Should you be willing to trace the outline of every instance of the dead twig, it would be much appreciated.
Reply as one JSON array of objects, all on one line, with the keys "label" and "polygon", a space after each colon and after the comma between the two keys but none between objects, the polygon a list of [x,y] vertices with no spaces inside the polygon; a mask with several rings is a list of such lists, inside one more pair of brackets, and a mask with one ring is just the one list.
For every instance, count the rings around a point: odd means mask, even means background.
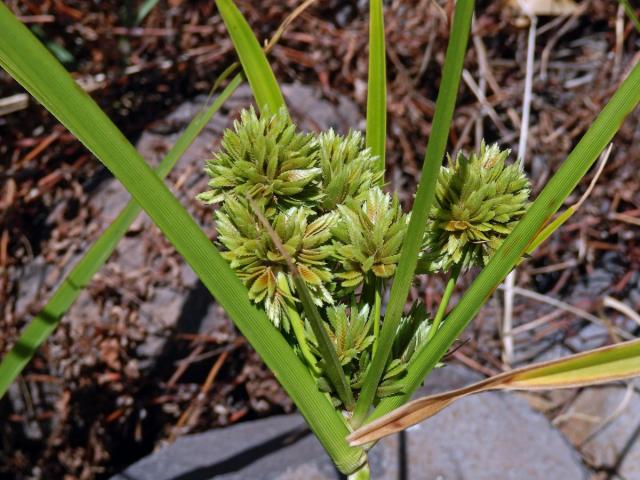
[{"label": "dead twig", "polygon": [[[537,21],[537,17],[531,13],[528,37],[525,79],[520,136],[518,148],[518,156],[520,160],[520,168],[524,169],[529,128],[530,106],[531,108],[536,35]],[[504,308],[502,325],[503,347],[503,360],[507,365],[512,362],[514,354],[514,347],[513,338],[511,332],[513,321],[513,304],[516,270],[514,269],[507,277],[504,284]]]},{"label": "dead twig", "polygon": [[201,388],[199,393],[191,402],[187,409],[182,414],[173,429],[170,437],[169,442],[173,442],[187,424],[191,422],[195,422],[199,416],[202,406],[207,395],[211,389],[216,378],[222,366],[226,360],[229,354],[229,351],[223,351],[211,368],[207,377]]}]

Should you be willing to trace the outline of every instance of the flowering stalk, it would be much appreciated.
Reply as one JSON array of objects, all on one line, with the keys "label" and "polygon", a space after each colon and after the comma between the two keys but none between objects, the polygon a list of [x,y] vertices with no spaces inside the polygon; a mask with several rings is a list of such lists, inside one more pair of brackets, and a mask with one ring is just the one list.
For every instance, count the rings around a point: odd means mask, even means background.
[{"label": "flowering stalk", "polygon": [[[336,406],[350,416],[363,389],[381,338],[382,297],[387,281],[394,277],[410,217],[403,212],[397,196],[386,193],[377,185],[382,173],[358,131],[342,136],[331,130],[317,135],[300,133],[284,111],[258,114],[251,109],[243,111],[233,127],[224,134],[221,148],[206,164],[210,190],[198,196],[203,202],[220,204],[216,214],[219,241],[224,256],[248,288],[250,299],[264,308],[269,318],[283,333],[316,378],[319,390],[330,394]],[[421,304],[400,320],[390,357],[375,388],[375,400],[404,391],[403,379],[413,355],[432,339],[442,323],[458,274],[471,266],[482,265],[526,209],[529,189],[527,180],[515,164],[504,163],[509,152],[483,145],[478,154],[460,154],[439,170],[435,203],[427,220],[428,226],[423,242],[422,263],[432,270],[450,274],[442,300],[433,320]]]},{"label": "flowering stalk", "polygon": [[456,264],[455,264],[448,279],[440,302],[436,313],[433,320],[433,323],[428,335],[427,341],[430,341],[434,336],[440,326],[445,314],[448,305],[455,287],[456,282],[462,268],[463,263],[462,261]]}]

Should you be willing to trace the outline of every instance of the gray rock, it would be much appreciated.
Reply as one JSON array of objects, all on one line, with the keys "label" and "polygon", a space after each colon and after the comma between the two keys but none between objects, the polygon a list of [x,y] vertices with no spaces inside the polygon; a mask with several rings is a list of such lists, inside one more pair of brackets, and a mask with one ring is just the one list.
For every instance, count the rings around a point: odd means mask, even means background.
[{"label": "gray rock", "polygon": [[628,444],[629,448],[625,451],[623,455],[619,460],[620,462],[618,467],[618,471],[621,479],[626,479],[628,480],[640,478],[640,440],[640,426],[639,424],[634,432],[634,435]]},{"label": "gray rock", "polygon": [[[284,415],[251,422],[242,423],[229,428],[182,437],[173,444],[156,454],[144,459],[111,480],[190,480],[215,478],[228,479],[272,479],[281,474],[285,478],[336,478],[335,471],[319,443],[310,433],[301,417],[297,415]],[[304,472],[304,476],[291,476],[295,472]]]},{"label": "gray rock", "polygon": [[[536,413],[523,401],[512,395],[497,393],[488,393],[461,400],[437,416],[399,436],[384,439],[370,453],[373,479],[405,479],[479,480],[511,479],[526,480],[549,479],[578,480],[587,478],[576,453],[542,415]],[[200,434],[183,437],[170,446],[128,468],[111,480],[143,480],[268,479],[287,480],[340,478],[317,440],[305,429],[302,419],[297,415],[273,417]],[[458,387],[476,380],[476,375],[461,367],[449,366],[434,372],[422,394]]]},{"label": "gray rock", "polygon": [[606,326],[603,324],[590,323],[580,330],[580,331],[577,335],[573,336],[567,340],[567,344],[575,350],[575,351],[580,352],[601,347],[606,343],[610,333]]},{"label": "gray rock", "polygon": [[298,121],[301,128],[310,131],[323,131],[332,128],[341,133],[346,133],[350,129],[364,129],[362,122],[362,116],[354,103],[345,97],[340,96],[336,105],[324,100],[317,89],[299,84],[293,84],[283,86],[283,93],[292,112],[292,116]]},{"label": "gray rock", "polygon": [[[581,392],[571,406],[567,420],[561,424],[560,428],[569,441],[580,450],[590,464],[598,468],[614,468],[619,462],[621,457],[635,440],[637,445],[638,430],[640,426],[640,395],[636,392],[630,392],[623,386],[614,385],[587,389]],[[636,445],[625,458],[626,468],[640,471],[640,447]],[[640,475],[622,476],[626,478],[640,478]]]},{"label": "gray rock", "polygon": [[17,283],[17,287],[18,291],[16,297],[16,303],[15,310],[21,313],[27,310],[33,304],[40,299],[44,292],[45,281],[48,273],[51,269],[42,256],[38,256],[24,267],[23,271],[18,274],[15,272],[9,272],[18,278]]}]

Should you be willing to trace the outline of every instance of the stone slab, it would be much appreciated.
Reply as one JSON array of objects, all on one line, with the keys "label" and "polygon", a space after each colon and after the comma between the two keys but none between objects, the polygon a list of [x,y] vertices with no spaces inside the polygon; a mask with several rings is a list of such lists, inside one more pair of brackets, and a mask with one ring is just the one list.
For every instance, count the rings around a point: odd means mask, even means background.
[{"label": "stone slab", "polygon": [[[526,402],[510,394],[487,393],[461,400],[437,416],[405,433],[381,441],[371,452],[372,477],[377,479],[490,480],[502,479],[535,480],[551,479],[582,480],[588,478],[577,454],[543,416],[533,411]],[[317,440],[308,431],[299,415],[277,416],[185,437],[130,467],[111,480],[194,480],[225,479],[327,480],[340,478]],[[422,394],[461,386],[477,379],[476,375],[461,367],[448,366],[434,372]]]},{"label": "stone slab", "polygon": [[560,428],[569,441],[580,450],[589,464],[600,469],[616,469],[621,462],[626,463],[625,468],[634,471],[635,475],[623,476],[630,479],[640,478],[640,446],[638,442],[640,427],[640,393],[628,389],[623,385],[608,385],[586,389],[579,394],[566,416],[567,420],[561,423]]}]

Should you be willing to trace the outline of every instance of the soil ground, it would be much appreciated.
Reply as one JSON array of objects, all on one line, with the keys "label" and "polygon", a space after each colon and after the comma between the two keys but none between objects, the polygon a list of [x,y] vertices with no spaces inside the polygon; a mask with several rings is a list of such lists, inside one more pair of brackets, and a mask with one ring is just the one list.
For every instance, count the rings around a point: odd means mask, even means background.
[{"label": "soil ground", "polygon": [[[140,376],[140,347],[149,338],[144,306],[158,298],[156,271],[166,272],[165,291],[181,291],[182,261],[154,228],[146,228],[142,243],[135,225],[127,238],[153,252],[154,269],[103,270],[89,287],[86,299],[96,315],[79,323],[67,319],[26,370],[10,395],[0,402],[0,475],[9,478],[105,478],[178,435],[292,410],[292,406],[257,356],[219,312],[219,329],[204,335],[167,328],[158,333],[173,345],[161,367]],[[634,337],[640,327],[619,304],[640,311],[640,113],[634,112],[621,128],[601,179],[578,213],[519,269],[518,285],[526,291],[566,302],[581,310],[571,313],[527,296],[517,296],[515,327],[522,327],[515,339],[515,356],[506,366],[498,324],[501,314],[498,294],[484,309],[449,358],[486,375],[530,361],[619,341],[622,332]],[[146,130],[169,137],[179,128],[164,119],[187,100],[208,92],[218,75],[235,60],[231,43],[211,1],[162,0],[140,24],[134,21],[139,2],[61,0],[41,2],[9,0],[5,2],[91,90],[93,97],[133,142]],[[99,232],[102,224],[95,220],[103,211],[90,202],[110,179],[109,173],[42,108],[31,100],[26,107],[0,117],[0,353],[10,348],[22,328],[47,299],[59,276]],[[533,93],[526,165],[537,193],[581,137],[639,56],[640,37],[615,1],[590,0],[571,16],[540,18],[536,42]],[[388,189],[397,191],[409,208],[431,124],[453,4],[450,0],[385,1],[389,86]],[[482,138],[517,149],[522,111],[528,22],[519,12],[498,2],[478,2],[470,47],[466,59],[467,80],[461,87],[448,151],[477,148]],[[279,81],[312,87],[329,104],[348,98],[365,114],[367,70],[367,1],[327,1],[310,8],[288,30],[269,56]],[[268,38],[299,1],[237,1],[260,38]],[[573,401],[581,392],[530,397],[532,403],[560,424],[572,414]],[[441,279],[420,278],[411,294],[432,306],[441,298]],[[216,381],[199,404],[198,415],[177,428],[199,393],[216,360],[222,359]],[[596,475],[612,478],[624,457],[601,463],[585,452],[584,461]],[[23,93],[22,88],[0,71],[0,100]],[[589,174],[566,203],[574,203],[588,186]],[[207,228],[210,212],[201,209],[194,214]],[[169,181],[178,192],[185,181],[175,174]],[[47,276],[38,278],[39,262],[48,265]],[[585,312],[600,319],[593,328],[587,318]]]}]

